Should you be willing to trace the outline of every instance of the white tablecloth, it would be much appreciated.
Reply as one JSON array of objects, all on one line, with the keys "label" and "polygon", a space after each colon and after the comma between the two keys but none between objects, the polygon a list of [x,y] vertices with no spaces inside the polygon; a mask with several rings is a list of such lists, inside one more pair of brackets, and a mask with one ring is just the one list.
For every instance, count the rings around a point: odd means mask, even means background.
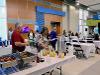
[{"label": "white tablecloth", "polygon": [[77,44],[81,45],[81,47],[84,52],[85,56],[88,58],[90,56],[92,55],[90,54],[95,54],[95,49],[96,51],[95,45],[91,43],[78,43],[74,42],[71,44]]},{"label": "white tablecloth", "polygon": [[78,37],[76,36],[70,36],[71,39],[78,39]]},{"label": "white tablecloth", "polygon": [[100,41],[93,41],[96,47],[100,48]]},{"label": "white tablecloth", "polygon": [[[98,41],[94,40],[93,43],[96,45],[94,46],[100,48],[100,41]],[[82,40],[86,42],[88,41],[86,40]],[[90,39],[90,41],[91,41],[91,40]]]},{"label": "white tablecloth", "polygon": [[0,56],[10,54],[12,53],[12,47],[10,46],[6,47],[0,47]]},{"label": "white tablecloth", "polygon": [[84,38],[87,40],[94,40],[94,38]]},{"label": "white tablecloth", "polygon": [[11,74],[12,75],[40,75],[47,72],[52,70],[58,67],[64,65],[62,64],[68,63],[74,60],[75,60],[75,56],[73,55],[67,55],[66,57],[62,59],[63,58],[55,58],[57,57],[54,58],[50,57],[48,58],[49,57],[43,57],[47,60],[47,58],[49,59],[48,60],[50,60],[42,63],[40,63],[33,67],[28,69],[26,69],[22,71]]}]

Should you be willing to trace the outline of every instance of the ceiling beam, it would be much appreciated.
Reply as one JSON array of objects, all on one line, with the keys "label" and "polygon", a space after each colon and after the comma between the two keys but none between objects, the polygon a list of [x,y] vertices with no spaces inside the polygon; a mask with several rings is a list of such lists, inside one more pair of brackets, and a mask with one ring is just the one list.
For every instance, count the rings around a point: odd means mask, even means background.
[{"label": "ceiling beam", "polygon": [[97,4],[87,5],[90,6],[100,5],[100,3],[95,3]]}]

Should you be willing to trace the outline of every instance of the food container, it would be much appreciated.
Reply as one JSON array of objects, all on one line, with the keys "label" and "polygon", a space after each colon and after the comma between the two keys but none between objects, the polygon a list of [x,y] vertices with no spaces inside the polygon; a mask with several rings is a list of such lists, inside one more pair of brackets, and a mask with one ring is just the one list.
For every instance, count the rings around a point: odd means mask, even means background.
[{"label": "food container", "polygon": [[21,52],[20,55],[21,60],[23,60],[24,64],[32,62],[36,60],[35,58],[36,58],[35,54],[33,54],[29,52]]},{"label": "food container", "polygon": [[36,60],[35,58],[36,58],[35,54],[33,54],[29,52],[19,52],[21,53],[16,53],[3,56],[0,57],[0,67],[3,68],[15,67],[17,65],[22,66],[22,68],[24,64],[27,64]]},{"label": "food container", "polygon": [[16,66],[17,64],[16,58],[11,55],[8,55],[0,57],[0,64],[1,68],[5,68],[12,67]]},{"label": "food container", "polygon": [[1,63],[1,67],[5,68],[12,67],[17,65],[17,61],[15,60],[11,61],[9,61]]}]

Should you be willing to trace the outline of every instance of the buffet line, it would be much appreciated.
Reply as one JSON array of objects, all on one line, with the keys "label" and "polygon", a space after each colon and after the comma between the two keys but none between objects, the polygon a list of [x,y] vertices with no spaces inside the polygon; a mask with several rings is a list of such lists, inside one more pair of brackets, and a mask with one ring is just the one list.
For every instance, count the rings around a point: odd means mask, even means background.
[{"label": "buffet line", "polygon": [[4,55],[0,57],[0,75],[6,75],[15,74],[13,73],[17,74],[16,73],[24,70],[27,69],[34,67],[35,66],[33,66],[29,63],[35,63],[35,65],[39,65],[36,63],[42,63],[47,62],[47,58],[49,62],[50,60],[49,61],[48,57],[56,59],[56,58],[60,58],[62,60],[66,57],[68,57],[65,55],[69,53],[64,52],[60,52],[52,50],[42,50],[41,52],[37,54],[33,54],[33,53],[27,51],[14,53],[12,54]]}]

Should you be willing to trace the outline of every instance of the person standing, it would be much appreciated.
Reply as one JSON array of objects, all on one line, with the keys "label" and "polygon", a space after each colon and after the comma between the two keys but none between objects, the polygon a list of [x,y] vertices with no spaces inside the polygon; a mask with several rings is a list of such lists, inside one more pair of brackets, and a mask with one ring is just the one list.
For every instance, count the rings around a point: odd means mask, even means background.
[{"label": "person standing", "polygon": [[41,36],[41,35],[37,29],[35,32],[36,43],[38,41]]},{"label": "person standing", "polygon": [[10,46],[11,44],[11,37],[13,32],[12,28],[9,28],[8,34],[9,44]]},{"label": "person standing", "polygon": [[67,34],[66,36],[66,30],[63,30],[63,34],[66,38]]},{"label": "person standing", "polygon": [[57,37],[56,27],[53,27],[51,32],[50,33],[50,37],[51,41],[50,41],[52,46],[54,49],[55,51],[56,47]]},{"label": "person standing", "polygon": [[35,46],[35,40],[36,42],[35,37],[35,35],[33,31],[34,30],[30,30],[30,32],[28,34],[28,38],[30,42],[30,46],[33,47]]},{"label": "person standing", "polygon": [[25,50],[25,46],[29,45],[28,44],[27,42],[24,42],[24,40],[22,36],[21,35],[21,26],[19,26],[19,24],[15,27],[17,28],[13,31],[11,39],[12,45],[12,53],[21,52]]},{"label": "person standing", "polygon": [[28,34],[28,38],[31,40],[33,40],[35,36],[34,32],[32,31],[34,30],[30,30],[30,32]]},{"label": "person standing", "polygon": [[41,32],[41,36],[39,38],[37,42],[38,42],[38,46],[37,47],[39,53],[42,49],[48,50],[49,46],[48,47],[49,43],[48,32],[48,28],[47,27],[43,27]]}]

